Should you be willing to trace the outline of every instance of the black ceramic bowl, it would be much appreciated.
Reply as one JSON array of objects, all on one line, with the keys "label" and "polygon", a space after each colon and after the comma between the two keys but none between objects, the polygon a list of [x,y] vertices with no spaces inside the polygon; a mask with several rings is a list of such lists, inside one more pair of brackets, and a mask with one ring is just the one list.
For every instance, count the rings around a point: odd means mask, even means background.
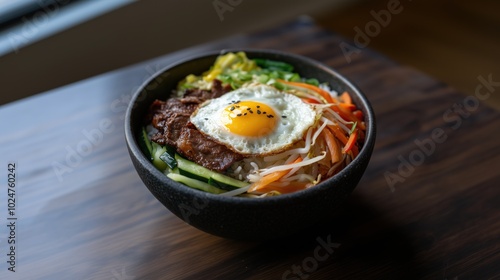
[{"label": "black ceramic bowl", "polygon": [[168,178],[154,167],[142,152],[138,144],[137,136],[143,124],[143,119],[150,104],[156,99],[167,99],[180,80],[189,74],[200,74],[209,68],[219,54],[235,50],[208,53],[173,64],[153,75],[134,95],[126,113],[125,126],[125,134],[129,152],[133,163],[143,182],[156,198],[173,213],[192,226],[209,233],[227,238],[251,240],[260,240],[280,237],[328,220],[339,206],[355,188],[367,167],[375,142],[375,123],[374,114],[367,98],[354,86],[338,73],[326,66],[307,58],[277,51],[243,49],[249,58],[263,58],[283,61],[291,64],[302,77],[315,78],[323,82],[328,82],[333,89],[339,92],[348,91],[352,97],[354,103],[363,111],[367,128],[365,142],[358,156],[344,169],[336,175],[307,190],[279,196],[257,199],[219,196],[190,188]]}]

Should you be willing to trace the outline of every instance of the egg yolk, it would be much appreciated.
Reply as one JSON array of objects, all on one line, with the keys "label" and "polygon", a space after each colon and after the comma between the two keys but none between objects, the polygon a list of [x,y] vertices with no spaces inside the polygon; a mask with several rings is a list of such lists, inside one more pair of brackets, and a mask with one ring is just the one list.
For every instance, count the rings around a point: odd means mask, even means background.
[{"label": "egg yolk", "polygon": [[254,101],[234,101],[224,109],[222,115],[222,122],[224,125],[231,133],[243,136],[252,137],[261,137],[269,134],[273,132],[277,124],[279,118],[271,107],[263,103]]}]

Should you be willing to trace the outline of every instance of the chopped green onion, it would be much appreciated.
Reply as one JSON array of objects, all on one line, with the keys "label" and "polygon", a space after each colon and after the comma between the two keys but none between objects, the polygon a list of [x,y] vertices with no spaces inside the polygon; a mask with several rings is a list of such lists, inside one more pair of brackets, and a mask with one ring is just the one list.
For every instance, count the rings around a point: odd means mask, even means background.
[{"label": "chopped green onion", "polygon": [[270,78],[277,79],[281,78],[278,72],[277,71],[273,71],[269,73]]},{"label": "chopped green onion", "polygon": [[263,74],[258,77],[258,81],[263,84],[267,83],[269,80],[270,79],[269,76],[268,76],[264,74]]},{"label": "chopped green onion", "polygon": [[285,90],[286,88],[287,87],[283,84],[278,82],[275,82],[273,85],[276,89],[281,90]]},{"label": "chopped green onion", "polygon": [[293,73],[293,76],[288,80],[294,82],[299,82],[301,79],[300,75],[296,73]]},{"label": "chopped green onion", "polygon": [[349,133],[349,135],[353,133],[357,125],[357,122],[355,122],[351,129]]}]

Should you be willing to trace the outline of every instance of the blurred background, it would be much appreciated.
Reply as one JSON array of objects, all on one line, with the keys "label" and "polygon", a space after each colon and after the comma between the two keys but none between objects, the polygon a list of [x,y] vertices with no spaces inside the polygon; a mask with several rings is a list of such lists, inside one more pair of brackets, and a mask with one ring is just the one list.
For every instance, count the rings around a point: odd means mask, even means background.
[{"label": "blurred background", "polygon": [[[2,87],[0,94],[0,105],[27,97],[106,72],[173,52],[191,46],[233,35],[261,30],[291,20],[301,15],[308,15],[319,25],[346,38],[351,43],[372,20],[387,22],[375,36],[370,37],[367,46],[398,62],[418,69],[456,88],[466,94],[473,94],[478,83],[477,77],[492,75],[492,80],[500,82],[500,2],[492,0],[448,0],[437,1],[425,0],[412,1],[380,0],[367,1],[359,0],[277,0],[273,1],[253,0],[140,0],[0,0],[0,79]],[[500,109],[500,94],[496,92],[486,101],[489,105]],[[383,10],[389,10],[392,5],[398,5],[398,13],[384,18]]]}]

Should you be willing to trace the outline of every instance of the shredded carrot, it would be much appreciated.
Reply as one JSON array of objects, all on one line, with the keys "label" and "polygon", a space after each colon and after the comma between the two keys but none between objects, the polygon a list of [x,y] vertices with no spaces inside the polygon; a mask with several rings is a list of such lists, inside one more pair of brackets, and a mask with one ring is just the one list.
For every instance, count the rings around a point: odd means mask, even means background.
[{"label": "shredded carrot", "polygon": [[327,127],[329,128],[332,133],[333,131],[333,133],[337,139],[338,139],[345,145],[347,144],[348,140],[344,133],[339,126],[335,125],[328,125]]},{"label": "shredded carrot", "polygon": [[341,149],[330,130],[326,129],[322,131],[323,134],[329,150],[330,152],[331,158],[331,162],[334,163],[339,162],[341,159]]},{"label": "shredded carrot", "polygon": [[353,115],[357,117],[358,119],[363,120],[364,116],[362,111],[358,109],[358,110],[353,111]]},{"label": "shredded carrot", "polygon": [[[248,191],[249,193],[254,192],[261,189],[269,184],[278,180],[287,174],[290,170],[284,170],[282,171],[278,171],[267,175],[263,177],[258,181],[252,184],[249,189]],[[297,163],[302,161],[302,157],[298,157],[296,160],[291,163],[292,164]]]},{"label": "shredded carrot", "polygon": [[341,99],[345,100],[348,102],[340,103],[328,92],[316,86],[310,84],[298,82],[294,82],[278,79],[277,81],[284,84],[292,87],[306,89],[316,93],[327,103],[332,103],[331,108],[343,118],[344,120],[354,122],[358,122],[358,126],[362,129],[365,129],[365,124],[355,115],[351,111],[356,109],[356,105],[352,104],[352,100],[348,93],[344,92],[341,96]]},{"label": "shredded carrot", "polygon": [[352,132],[348,140],[348,141],[341,152],[346,153],[353,149],[354,146],[355,148],[355,144],[357,140],[358,134],[358,129],[355,129],[353,133]]},{"label": "shredded carrot", "polygon": [[348,110],[352,111],[356,109],[356,106],[353,104],[341,103],[338,105]]},{"label": "shredded carrot", "polygon": [[340,97],[341,101],[346,104],[353,104],[352,101],[352,100],[349,94],[346,91],[342,93]]},{"label": "shredded carrot", "polygon": [[[349,142],[353,136],[351,135],[348,139],[345,134],[345,133],[339,126],[335,125],[328,125],[327,127],[334,135],[344,146],[343,150],[342,148],[342,153],[346,153],[344,151],[349,144]],[[356,142],[353,140],[352,147],[349,148],[352,149],[354,157],[355,156],[359,153],[359,151],[357,145],[353,145]],[[358,137],[360,132],[363,133],[363,131],[359,131],[358,129],[354,130],[358,133]]]},{"label": "shredded carrot", "polygon": [[328,103],[338,103],[333,98],[330,93],[316,86],[310,84],[298,82],[285,81],[285,80],[278,79],[277,81],[284,84],[297,87],[308,89],[317,93],[321,95],[327,102]]},{"label": "shredded carrot", "polygon": [[357,122],[358,127],[359,127],[364,130],[366,125],[349,110],[341,106],[339,106],[336,104],[331,106],[331,109],[340,115],[344,120],[352,122]]},{"label": "shredded carrot", "polygon": [[312,98],[302,98],[303,101],[307,103],[318,104],[319,104],[321,103],[316,100]]}]

